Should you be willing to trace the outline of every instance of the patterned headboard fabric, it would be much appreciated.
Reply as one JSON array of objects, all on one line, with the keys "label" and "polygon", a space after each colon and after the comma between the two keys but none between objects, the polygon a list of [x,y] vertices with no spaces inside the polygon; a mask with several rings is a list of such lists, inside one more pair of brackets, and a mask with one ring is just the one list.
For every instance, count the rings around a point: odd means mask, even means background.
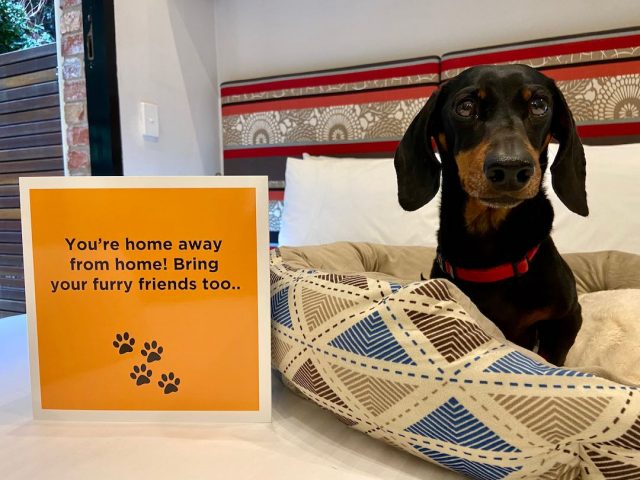
[{"label": "patterned headboard fabric", "polygon": [[555,80],[564,94],[576,120],[583,142],[593,144],[640,142],[640,27],[628,29],[549,39],[449,53],[445,55],[348,68],[224,83],[221,87],[224,158],[224,173],[228,175],[268,175],[270,182],[270,226],[273,242],[277,241],[284,188],[284,175],[287,156],[300,156],[304,153],[342,157],[391,157],[402,135],[424,103],[440,83],[477,64],[524,63],[539,69]]},{"label": "patterned headboard fabric", "polygon": [[[300,155],[304,152],[335,155],[367,154],[394,151],[398,139],[439,82],[439,57],[427,58],[312,73],[227,83],[221,87],[225,163],[225,174],[268,173],[274,181],[284,179],[284,162],[272,160],[281,157]],[[261,157],[261,162],[251,161]]]},{"label": "patterned headboard fabric", "polygon": [[336,156],[367,157],[392,156],[399,139],[439,82],[439,57],[422,58],[342,69],[226,83],[221,86],[224,153],[224,174],[229,175],[268,175],[270,182],[270,226],[272,243],[277,242],[282,206],[286,160],[288,156],[300,156],[305,153]]},{"label": "patterned headboard fabric", "polygon": [[640,141],[640,28],[559,38],[444,54],[441,60],[441,80],[446,81],[469,67],[482,64],[503,64],[518,63],[532,66],[555,80],[567,100],[578,126],[579,132],[585,143],[594,144],[630,143]]}]

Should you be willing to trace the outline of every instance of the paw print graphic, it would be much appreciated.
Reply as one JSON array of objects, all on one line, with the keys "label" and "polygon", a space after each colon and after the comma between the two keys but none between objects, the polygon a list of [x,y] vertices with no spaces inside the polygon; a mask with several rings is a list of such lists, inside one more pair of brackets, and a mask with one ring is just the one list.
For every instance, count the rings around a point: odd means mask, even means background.
[{"label": "paw print graphic", "polygon": [[146,357],[146,361],[149,363],[161,360],[161,356],[163,352],[163,347],[158,345],[154,339],[151,343],[147,342],[144,343],[144,349],[140,351],[142,355]]},{"label": "paw print graphic", "polygon": [[139,366],[135,365],[133,368],[133,372],[130,373],[130,377],[134,380],[136,380],[136,385],[139,386],[150,383],[150,378],[152,375],[152,370],[146,368],[146,363]]},{"label": "paw print graphic", "polygon": [[132,337],[130,337],[128,332],[124,332],[124,334],[119,334],[121,333],[116,334],[115,340],[113,342],[113,346],[118,349],[119,354],[125,354],[133,351],[133,346],[135,343],[135,339]]},{"label": "paw print graphic", "polygon": [[180,379],[177,377],[175,377],[173,371],[168,374],[161,374],[162,381],[158,381],[159,388],[163,388],[164,394],[169,394],[178,391],[178,386],[180,383]]}]

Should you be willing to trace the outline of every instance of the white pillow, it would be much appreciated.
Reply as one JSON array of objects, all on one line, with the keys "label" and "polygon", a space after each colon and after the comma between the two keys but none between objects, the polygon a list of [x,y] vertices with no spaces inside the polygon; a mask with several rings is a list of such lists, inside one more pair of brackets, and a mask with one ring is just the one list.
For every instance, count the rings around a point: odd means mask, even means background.
[{"label": "white pillow", "polygon": [[[587,165],[587,179],[586,184],[587,198],[590,212],[588,217],[582,217],[569,211],[553,192],[550,181],[550,172],[545,177],[546,190],[554,208],[555,216],[552,238],[560,252],[580,252],[610,250],[619,250],[640,254],[640,144],[607,146],[584,146]],[[553,144],[549,146],[549,158],[551,163],[557,152],[558,146]]]},{"label": "white pillow", "polygon": [[435,246],[439,214],[439,196],[424,207],[414,212],[405,212],[398,203],[396,175],[392,159],[364,159],[317,157],[305,156],[305,160],[288,158],[285,177],[285,194],[281,228],[279,238],[280,245],[295,246],[322,244],[340,241],[368,242],[395,245],[420,245]]},{"label": "white pillow", "polygon": [[[414,245],[435,246],[439,219],[439,195],[427,205],[415,212],[406,212],[398,205],[396,177],[392,159],[342,159],[304,155],[306,160],[288,159],[283,217],[279,244],[293,246],[328,243],[336,241],[364,241],[396,245]],[[570,212],[552,191],[549,170],[545,178],[546,190],[556,212],[552,237],[562,253],[608,250],[620,250],[640,254],[640,144],[609,146],[584,146],[587,163],[587,192],[590,215],[586,218]],[[557,152],[557,144],[549,146],[549,157],[551,163]]]}]

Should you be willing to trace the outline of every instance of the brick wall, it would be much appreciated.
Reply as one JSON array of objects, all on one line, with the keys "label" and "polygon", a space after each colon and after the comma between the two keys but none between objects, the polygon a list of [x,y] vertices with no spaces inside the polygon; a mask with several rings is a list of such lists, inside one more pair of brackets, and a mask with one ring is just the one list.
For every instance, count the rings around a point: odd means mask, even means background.
[{"label": "brick wall", "polygon": [[84,67],[84,50],[82,26],[82,9],[81,0],[59,0],[60,11],[59,26],[62,60],[61,58],[62,92],[64,112],[63,134],[66,135],[67,147],[65,161],[69,175],[91,175],[89,140],[87,117],[86,86]]}]

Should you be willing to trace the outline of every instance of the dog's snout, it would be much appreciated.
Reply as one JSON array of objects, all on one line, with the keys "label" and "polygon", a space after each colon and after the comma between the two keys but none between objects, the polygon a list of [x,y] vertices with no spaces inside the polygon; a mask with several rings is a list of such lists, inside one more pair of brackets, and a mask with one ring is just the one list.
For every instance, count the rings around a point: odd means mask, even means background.
[{"label": "dog's snout", "polygon": [[534,162],[528,155],[516,157],[499,154],[489,154],[486,158],[484,164],[484,174],[489,181],[496,190],[505,191],[518,191],[525,187],[535,172]]}]

